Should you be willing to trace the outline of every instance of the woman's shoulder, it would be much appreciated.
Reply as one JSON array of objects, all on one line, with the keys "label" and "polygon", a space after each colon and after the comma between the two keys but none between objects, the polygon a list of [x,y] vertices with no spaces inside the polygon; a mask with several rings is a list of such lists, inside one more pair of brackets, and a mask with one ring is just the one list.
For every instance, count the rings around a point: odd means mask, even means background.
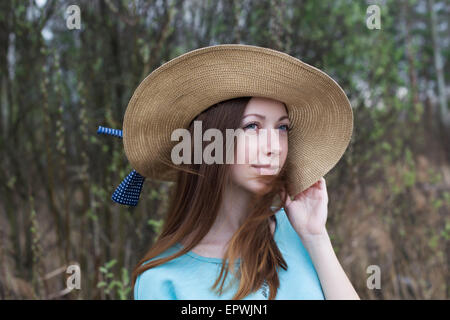
[{"label": "woman's shoulder", "polygon": [[[139,300],[146,300],[173,299],[174,293],[174,281],[177,270],[180,270],[179,265],[183,263],[183,256],[180,256],[144,271],[137,276],[134,288],[134,299]],[[145,265],[151,261],[171,255],[176,251],[176,247],[171,247],[163,253],[142,263],[141,265]]]},{"label": "woman's shoulder", "polygon": [[164,272],[164,268],[155,267],[146,270],[137,276],[134,288],[134,300],[169,300],[174,299],[175,295],[174,285],[174,281]]},{"label": "woman's shoulder", "polygon": [[[148,269],[142,273],[149,277],[165,276],[168,272],[173,272],[181,268],[183,264],[187,263],[186,258],[186,254],[176,257],[154,267]],[[175,244],[165,251],[157,256],[147,260],[141,264],[143,266],[149,263],[149,262],[170,256],[174,254],[180,250],[179,244]]]}]

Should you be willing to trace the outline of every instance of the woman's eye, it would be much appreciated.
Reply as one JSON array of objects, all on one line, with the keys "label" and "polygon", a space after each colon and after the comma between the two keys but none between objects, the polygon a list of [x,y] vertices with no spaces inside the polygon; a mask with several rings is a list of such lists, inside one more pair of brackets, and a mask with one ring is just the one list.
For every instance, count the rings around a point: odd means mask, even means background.
[{"label": "woman's eye", "polygon": [[257,128],[257,124],[255,123],[252,123],[248,124],[248,125],[243,128],[245,129],[255,129]]},{"label": "woman's eye", "polygon": [[289,129],[288,125],[280,125],[279,128],[286,131],[289,131]]}]

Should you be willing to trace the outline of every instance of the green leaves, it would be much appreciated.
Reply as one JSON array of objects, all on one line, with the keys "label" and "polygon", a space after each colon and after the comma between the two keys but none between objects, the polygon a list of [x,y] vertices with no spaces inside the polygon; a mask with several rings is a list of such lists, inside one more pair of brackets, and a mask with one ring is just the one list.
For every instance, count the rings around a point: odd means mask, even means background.
[{"label": "green leaves", "polygon": [[164,220],[162,219],[158,220],[150,219],[147,221],[148,225],[152,227],[155,233],[159,234],[161,230]]},{"label": "green leaves", "polygon": [[103,289],[104,293],[114,298],[117,294],[120,300],[126,300],[131,290],[130,284],[130,280],[127,268],[122,268],[120,274],[120,278],[116,279],[115,273],[111,270],[117,263],[118,260],[114,259],[104,264],[106,265],[100,267],[99,269],[104,279],[97,284],[97,288]]}]

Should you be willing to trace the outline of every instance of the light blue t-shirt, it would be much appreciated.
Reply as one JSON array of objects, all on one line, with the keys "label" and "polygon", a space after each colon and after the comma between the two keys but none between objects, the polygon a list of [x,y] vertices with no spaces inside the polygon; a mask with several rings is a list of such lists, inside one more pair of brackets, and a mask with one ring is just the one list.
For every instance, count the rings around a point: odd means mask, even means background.
[{"label": "light blue t-shirt", "polygon": [[[226,299],[230,300],[237,291],[238,281],[234,282],[232,289],[224,291],[221,296],[217,294],[210,288],[219,275],[222,262],[221,258],[204,257],[190,251],[185,254],[156,267],[146,270],[137,277],[134,289],[134,300],[213,300]],[[287,270],[280,268],[278,272],[280,283],[275,299],[282,300],[301,300],[305,299],[314,300],[321,300],[325,299],[318,276],[308,253],[289,221],[283,208],[275,214],[276,220],[276,225],[274,233],[274,239],[288,266]],[[268,300],[269,286],[264,284],[259,290],[246,296],[243,300]],[[154,259],[172,254],[183,247],[178,243]],[[224,288],[229,284],[233,275],[229,273],[224,284]]]}]

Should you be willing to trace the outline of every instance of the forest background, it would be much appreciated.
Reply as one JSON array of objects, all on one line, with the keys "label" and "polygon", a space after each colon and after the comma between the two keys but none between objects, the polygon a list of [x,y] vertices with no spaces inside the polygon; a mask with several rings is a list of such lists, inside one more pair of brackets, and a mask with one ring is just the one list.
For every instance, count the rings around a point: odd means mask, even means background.
[{"label": "forest background", "polygon": [[[0,299],[131,299],[130,274],[158,234],[167,206],[168,182],[146,180],[138,206],[133,209],[111,201],[111,195],[130,170],[120,138],[97,135],[98,125],[121,130],[125,109],[136,87],[152,71],[165,62],[187,51],[214,44],[237,43],[256,45],[283,51],[324,71],[339,83],[350,99],[354,114],[354,132],[349,147],[340,162],[326,176],[330,200],[327,227],[339,260],[362,299],[448,299],[450,291],[449,257],[450,217],[450,116],[448,100],[450,90],[449,37],[450,6],[448,1],[430,0],[371,1],[253,0],[232,1],[166,0],[151,1],[131,0],[38,0],[1,0],[0,8]],[[81,289],[67,290],[66,283],[70,264],[80,266]],[[372,290],[367,284],[371,265],[379,266],[381,274],[381,288]],[[80,29],[70,29],[67,23],[71,4],[80,8]],[[369,28],[370,5],[377,5],[380,10],[380,28]]]}]

